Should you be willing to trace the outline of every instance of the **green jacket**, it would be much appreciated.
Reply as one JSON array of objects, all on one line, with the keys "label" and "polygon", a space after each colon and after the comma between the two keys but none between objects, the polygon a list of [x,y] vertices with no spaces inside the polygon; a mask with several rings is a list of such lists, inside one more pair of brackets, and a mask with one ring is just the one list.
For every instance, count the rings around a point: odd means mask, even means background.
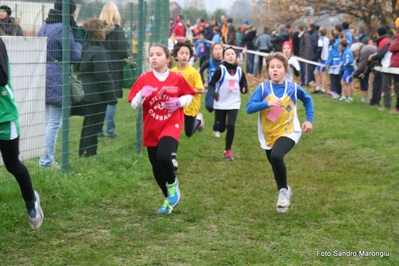
[{"label": "green jacket", "polygon": [[0,93],[1,91],[0,98],[0,123],[3,123],[17,120],[19,117],[18,109],[15,100],[14,93],[11,86],[10,82],[9,73],[10,73],[9,68],[9,64],[7,52],[5,45],[2,39],[0,37]]},{"label": "green jacket", "polygon": [[7,32],[6,32],[4,28],[0,26],[0,36],[23,36],[22,30],[20,26],[15,23],[15,19],[14,18],[10,18],[6,21],[2,20],[1,23],[4,23],[6,26],[11,27],[11,31]]}]

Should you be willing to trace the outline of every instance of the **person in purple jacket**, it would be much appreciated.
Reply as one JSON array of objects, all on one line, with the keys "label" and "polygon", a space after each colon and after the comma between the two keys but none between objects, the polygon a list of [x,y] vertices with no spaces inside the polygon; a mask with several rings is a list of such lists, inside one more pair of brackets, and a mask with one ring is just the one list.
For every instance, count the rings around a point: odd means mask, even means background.
[{"label": "person in purple jacket", "polygon": [[[45,153],[40,157],[39,164],[40,168],[54,167],[59,169],[59,164],[54,160],[56,144],[58,133],[62,125],[62,83],[62,70],[59,65],[57,65],[62,63],[62,26],[62,0],[56,0],[54,4],[54,9],[50,9],[44,25],[40,29],[38,33],[39,38],[40,36],[47,37],[47,52],[46,75],[46,88],[45,93],[46,115],[46,126],[45,149]],[[76,3],[72,0],[70,0],[70,22],[71,28],[69,33],[70,47],[70,61],[79,61],[81,57],[82,45],[75,41],[72,28],[76,28],[76,23],[74,19],[76,15]],[[54,60],[58,61],[58,64],[54,61]]]}]

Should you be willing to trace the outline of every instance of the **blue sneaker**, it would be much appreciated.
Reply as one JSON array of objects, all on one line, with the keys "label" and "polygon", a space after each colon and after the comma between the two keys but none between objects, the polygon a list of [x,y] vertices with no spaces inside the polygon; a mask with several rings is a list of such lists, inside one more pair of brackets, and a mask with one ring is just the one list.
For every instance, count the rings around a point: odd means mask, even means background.
[{"label": "blue sneaker", "polygon": [[167,199],[169,203],[172,207],[176,207],[178,205],[180,198],[180,193],[178,179],[176,178],[174,183],[169,185],[167,183],[167,195],[168,193]]},{"label": "blue sneaker", "polygon": [[165,199],[164,203],[161,208],[158,209],[158,212],[162,214],[169,214],[172,212],[173,208],[172,205],[171,207],[167,199]]}]

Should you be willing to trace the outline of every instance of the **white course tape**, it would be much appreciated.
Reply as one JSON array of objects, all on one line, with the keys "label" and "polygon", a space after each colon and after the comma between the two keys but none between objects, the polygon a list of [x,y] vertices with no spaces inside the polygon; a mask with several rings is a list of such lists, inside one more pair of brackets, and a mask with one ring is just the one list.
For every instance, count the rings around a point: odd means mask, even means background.
[{"label": "white course tape", "polygon": [[[295,56],[291,56],[294,58],[298,60],[298,61],[302,61],[302,62],[318,66],[325,66],[321,64],[320,64],[317,62],[301,58],[302,57]],[[270,54],[271,53],[267,53],[250,50],[248,50],[245,52],[257,55],[266,56]]]},{"label": "white course tape", "polygon": [[384,73],[393,74],[399,75],[399,68],[389,67],[383,67],[377,66],[373,68],[375,69],[374,70]]},{"label": "white course tape", "polygon": [[[384,67],[376,66],[378,67],[374,67],[374,70],[384,73],[392,74],[396,74],[399,75],[399,68],[389,67]],[[309,60],[296,56],[291,56],[294,58],[298,60],[299,61],[317,66],[325,66],[317,62]],[[266,56],[270,54],[268,53],[260,52],[252,50],[246,50],[246,53],[249,53],[257,55]],[[235,49],[239,50],[243,50],[244,48],[242,47],[229,45],[223,44],[222,45],[226,47],[229,46],[233,47]],[[184,37],[180,37],[175,39],[182,40],[187,39]],[[213,44],[213,42],[209,41],[206,42]],[[339,66],[335,66],[334,68],[337,67],[341,67]],[[333,67],[328,67],[331,68]]]}]

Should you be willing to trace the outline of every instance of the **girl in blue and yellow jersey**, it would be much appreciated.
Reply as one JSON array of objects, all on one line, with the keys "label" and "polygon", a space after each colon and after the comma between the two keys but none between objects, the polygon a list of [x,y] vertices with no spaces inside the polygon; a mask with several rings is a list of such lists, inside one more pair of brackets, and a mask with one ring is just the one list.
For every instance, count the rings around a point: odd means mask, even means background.
[{"label": "girl in blue and yellow jersey", "polygon": [[[247,113],[252,113],[259,112],[258,119],[258,135],[261,146],[266,152],[267,158],[272,167],[278,190],[278,199],[276,207],[279,213],[287,212],[289,206],[292,193],[291,189],[287,184],[286,166],[284,161],[284,157],[298,142],[301,136],[302,132],[311,133],[313,125],[314,115],[313,101],[309,94],[301,87],[295,83],[285,80],[285,75],[289,72],[288,62],[284,54],[278,52],[267,56],[266,61],[267,69],[270,80],[262,83],[257,87],[246,106]],[[298,99],[303,102],[306,112],[306,120],[301,127],[297,113],[297,103]]]},{"label": "girl in blue and yellow jersey", "polygon": [[19,119],[19,114],[10,80],[10,69],[6,47],[2,39],[0,37],[0,107],[0,151],[6,168],[15,178],[18,184],[28,212],[28,223],[32,229],[38,229],[42,224],[44,215],[40,203],[40,198],[38,193],[33,188],[29,172],[25,165],[19,160],[19,136],[20,132]]}]

